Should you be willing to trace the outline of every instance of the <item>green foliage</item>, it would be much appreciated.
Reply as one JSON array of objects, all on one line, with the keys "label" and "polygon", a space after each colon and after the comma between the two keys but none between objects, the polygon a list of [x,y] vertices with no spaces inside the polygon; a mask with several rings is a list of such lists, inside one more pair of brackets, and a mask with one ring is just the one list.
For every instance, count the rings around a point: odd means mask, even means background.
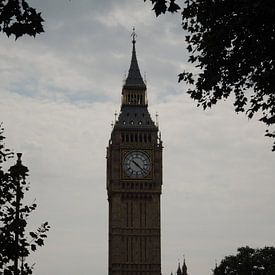
[{"label": "green foliage", "polygon": [[[210,107],[222,99],[227,99],[231,94],[235,97],[234,106],[236,112],[245,112],[248,118],[252,118],[256,114],[260,114],[260,120],[267,125],[266,136],[275,138],[275,131],[267,130],[275,124],[275,8],[275,0],[185,0],[182,10],[182,26],[186,33],[187,49],[190,55],[188,61],[200,70],[197,75],[189,71],[185,71],[179,74],[179,80],[191,85],[187,92],[197,103],[205,109]],[[174,12],[178,10],[178,5],[173,1],[169,1],[170,7],[167,0],[150,0],[157,16],[168,11]],[[174,9],[169,9],[173,2]],[[275,151],[275,142],[272,150]]]},{"label": "green foliage", "polygon": [[[44,240],[47,236],[46,233],[50,228],[47,222],[41,223],[43,224],[34,231],[27,232],[26,228],[28,219],[31,212],[35,210],[38,204],[34,203],[28,205],[24,203],[24,196],[29,189],[29,185],[26,181],[28,168],[23,166],[23,168],[19,174],[17,169],[13,165],[8,172],[3,171],[2,166],[3,162],[7,161],[8,158],[13,157],[13,153],[9,150],[5,148],[3,141],[4,141],[3,130],[2,125],[0,125],[0,274],[15,274],[14,267],[14,261],[16,257],[16,251],[18,247],[18,256],[21,262],[20,265],[20,274],[32,274],[32,268],[26,261],[27,257],[40,246],[44,245]],[[17,198],[16,194],[18,194],[20,199],[19,212],[18,218],[16,218],[16,214]],[[18,246],[16,244],[16,235],[18,232]],[[16,184],[19,180],[20,185]]]},{"label": "green foliage", "polygon": [[213,271],[213,275],[275,275],[275,247],[267,247],[260,249],[253,249],[249,247],[240,247],[238,251],[237,255],[226,256],[221,262]]},{"label": "green foliage", "polygon": [[24,0],[0,0],[0,30],[10,36],[11,34],[15,35],[15,39],[16,39],[23,35],[27,34],[31,36],[34,36],[39,33],[44,32],[42,24],[43,20],[40,13],[37,12],[34,8],[30,7],[28,3]]},{"label": "green foliage", "polygon": [[[168,0],[170,1],[164,0],[149,0],[151,1],[153,5],[153,9],[155,12],[157,16],[163,13],[163,14],[167,11],[171,12],[173,13],[178,11],[179,9],[180,11],[180,6],[174,2],[176,1],[174,0]],[[146,2],[146,0],[143,1]],[[166,3],[168,2],[169,4]]]}]

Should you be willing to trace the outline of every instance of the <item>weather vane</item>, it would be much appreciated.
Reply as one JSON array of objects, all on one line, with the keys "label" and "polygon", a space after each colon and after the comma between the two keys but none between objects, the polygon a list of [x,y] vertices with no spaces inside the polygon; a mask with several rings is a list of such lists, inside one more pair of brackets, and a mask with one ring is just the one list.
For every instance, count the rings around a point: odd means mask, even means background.
[{"label": "weather vane", "polygon": [[136,41],[136,39],[137,35],[135,31],[135,27],[133,27],[133,31],[131,35],[132,39],[132,43],[135,43]]}]

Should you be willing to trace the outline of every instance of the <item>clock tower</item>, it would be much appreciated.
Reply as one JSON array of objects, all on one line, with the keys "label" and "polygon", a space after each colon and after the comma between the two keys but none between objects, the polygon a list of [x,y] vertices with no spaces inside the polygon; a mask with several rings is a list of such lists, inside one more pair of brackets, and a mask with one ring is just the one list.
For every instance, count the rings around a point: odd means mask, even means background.
[{"label": "clock tower", "polygon": [[148,106],[146,89],[146,85],[140,73],[137,60],[135,47],[136,41],[136,35],[133,31],[132,38],[132,57],[129,72],[122,89],[121,109],[118,118],[115,122],[111,135],[107,149],[107,188],[109,207],[109,275],[161,275],[160,200],[162,182],[162,142],[159,134],[158,127],[153,121],[148,111]]}]

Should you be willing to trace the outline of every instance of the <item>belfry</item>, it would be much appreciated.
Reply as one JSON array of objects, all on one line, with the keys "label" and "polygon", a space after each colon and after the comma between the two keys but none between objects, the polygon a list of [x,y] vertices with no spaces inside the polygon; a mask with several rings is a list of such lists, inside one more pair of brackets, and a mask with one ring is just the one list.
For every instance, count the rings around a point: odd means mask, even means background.
[{"label": "belfry", "polygon": [[132,57],[129,72],[122,89],[122,99],[120,113],[114,124],[107,149],[107,188],[109,208],[109,275],[161,275],[161,239],[160,216],[160,198],[162,186],[162,144],[158,127],[151,118],[148,109],[146,86],[139,69],[136,53],[136,35],[133,31],[132,38]]}]

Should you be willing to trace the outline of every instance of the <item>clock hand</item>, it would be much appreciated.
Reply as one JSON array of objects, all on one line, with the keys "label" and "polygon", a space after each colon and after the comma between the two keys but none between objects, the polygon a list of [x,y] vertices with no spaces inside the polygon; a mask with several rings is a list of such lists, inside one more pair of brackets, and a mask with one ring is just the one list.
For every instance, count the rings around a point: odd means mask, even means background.
[{"label": "clock hand", "polygon": [[133,160],[133,162],[140,170],[145,171],[137,162]]}]

